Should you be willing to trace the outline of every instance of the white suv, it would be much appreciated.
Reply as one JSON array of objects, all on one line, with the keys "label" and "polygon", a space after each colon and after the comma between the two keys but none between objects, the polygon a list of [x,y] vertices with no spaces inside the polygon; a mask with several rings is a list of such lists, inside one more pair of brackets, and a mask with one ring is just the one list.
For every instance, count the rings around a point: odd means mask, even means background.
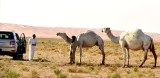
[{"label": "white suv", "polygon": [[14,57],[12,58],[16,60],[17,59],[23,59],[23,53],[27,52],[26,51],[26,42],[25,35],[26,34],[22,33],[19,38],[19,35],[14,31],[0,30],[0,55],[8,55]]}]

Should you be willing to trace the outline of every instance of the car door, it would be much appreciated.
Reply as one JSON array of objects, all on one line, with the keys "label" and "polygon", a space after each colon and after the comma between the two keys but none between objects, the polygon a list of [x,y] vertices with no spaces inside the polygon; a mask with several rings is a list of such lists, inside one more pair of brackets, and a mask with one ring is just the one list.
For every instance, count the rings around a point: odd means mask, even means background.
[{"label": "car door", "polygon": [[26,47],[27,43],[26,40],[25,35],[26,34],[22,33],[19,38],[19,52],[22,53],[26,53]]}]

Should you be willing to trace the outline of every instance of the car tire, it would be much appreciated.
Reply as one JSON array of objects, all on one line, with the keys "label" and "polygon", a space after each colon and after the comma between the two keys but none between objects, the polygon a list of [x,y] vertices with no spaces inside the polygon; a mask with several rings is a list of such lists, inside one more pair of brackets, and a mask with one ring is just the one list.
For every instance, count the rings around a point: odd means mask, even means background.
[{"label": "car tire", "polygon": [[13,60],[17,60],[17,54],[15,54],[17,53],[13,54]]},{"label": "car tire", "polygon": [[23,54],[14,54],[13,56],[13,60],[22,60],[23,58]]}]

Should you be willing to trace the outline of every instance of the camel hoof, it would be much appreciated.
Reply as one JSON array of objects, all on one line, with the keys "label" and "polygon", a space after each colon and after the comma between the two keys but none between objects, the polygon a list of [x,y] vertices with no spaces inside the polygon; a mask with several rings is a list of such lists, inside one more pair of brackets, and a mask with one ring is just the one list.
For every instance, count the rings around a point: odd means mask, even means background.
[{"label": "camel hoof", "polygon": [[80,66],[81,64],[82,63],[78,63],[76,64]]},{"label": "camel hoof", "polygon": [[74,64],[74,62],[70,62],[67,64],[72,64],[70,65]]},{"label": "camel hoof", "polygon": [[128,69],[130,66],[131,65],[127,65]]},{"label": "camel hoof", "polygon": [[71,62],[67,63],[72,65],[72,63]]},{"label": "camel hoof", "polygon": [[101,63],[100,65],[105,65]]},{"label": "camel hoof", "polygon": [[123,65],[122,68],[125,68],[125,65]]},{"label": "camel hoof", "polygon": [[103,63],[99,64],[102,65],[106,65]]}]

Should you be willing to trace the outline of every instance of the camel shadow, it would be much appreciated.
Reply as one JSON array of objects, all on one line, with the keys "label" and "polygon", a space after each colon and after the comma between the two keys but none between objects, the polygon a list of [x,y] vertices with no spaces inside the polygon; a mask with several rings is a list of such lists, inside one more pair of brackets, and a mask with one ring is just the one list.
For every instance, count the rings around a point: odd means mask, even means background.
[{"label": "camel shadow", "polygon": [[33,59],[34,62],[51,62],[48,60],[43,58],[39,58],[37,59]]},{"label": "camel shadow", "polygon": [[[153,67],[155,66],[151,65],[148,65],[146,66],[146,65],[138,68],[146,68],[157,69],[157,68],[160,69],[160,66]],[[137,67],[138,67],[138,66],[137,65]]]},{"label": "camel shadow", "polygon": [[83,64],[77,63],[73,64],[67,63],[59,65],[62,66],[76,66],[74,65],[79,66],[87,66],[87,67],[91,66],[96,67],[97,66],[108,67],[112,67],[125,68],[137,68],[135,67],[139,68],[143,68],[141,69],[145,68],[156,69],[160,69],[160,66],[153,67],[155,66],[151,65],[145,65],[141,67],[138,66],[140,65],[136,65],[132,64],[134,65],[130,65],[127,67],[123,67],[123,64],[106,64],[104,65],[92,63],[81,63]]},{"label": "camel shadow", "polygon": [[81,63],[76,63],[72,64],[68,63],[61,64],[60,66],[88,66],[86,67],[90,66],[94,66],[92,67],[97,66],[101,66],[108,67],[108,64],[103,64],[105,65],[100,64],[90,63],[86,63],[82,62],[84,63],[79,64]]},{"label": "camel shadow", "polygon": [[155,66],[152,65],[145,65],[141,67],[138,66],[140,65],[135,64],[137,65],[133,64],[125,67],[123,67],[123,64],[107,64],[106,67],[115,67],[128,68],[136,68],[134,67],[143,68],[149,68],[153,69],[158,68],[159,70],[160,66],[153,67]]}]

